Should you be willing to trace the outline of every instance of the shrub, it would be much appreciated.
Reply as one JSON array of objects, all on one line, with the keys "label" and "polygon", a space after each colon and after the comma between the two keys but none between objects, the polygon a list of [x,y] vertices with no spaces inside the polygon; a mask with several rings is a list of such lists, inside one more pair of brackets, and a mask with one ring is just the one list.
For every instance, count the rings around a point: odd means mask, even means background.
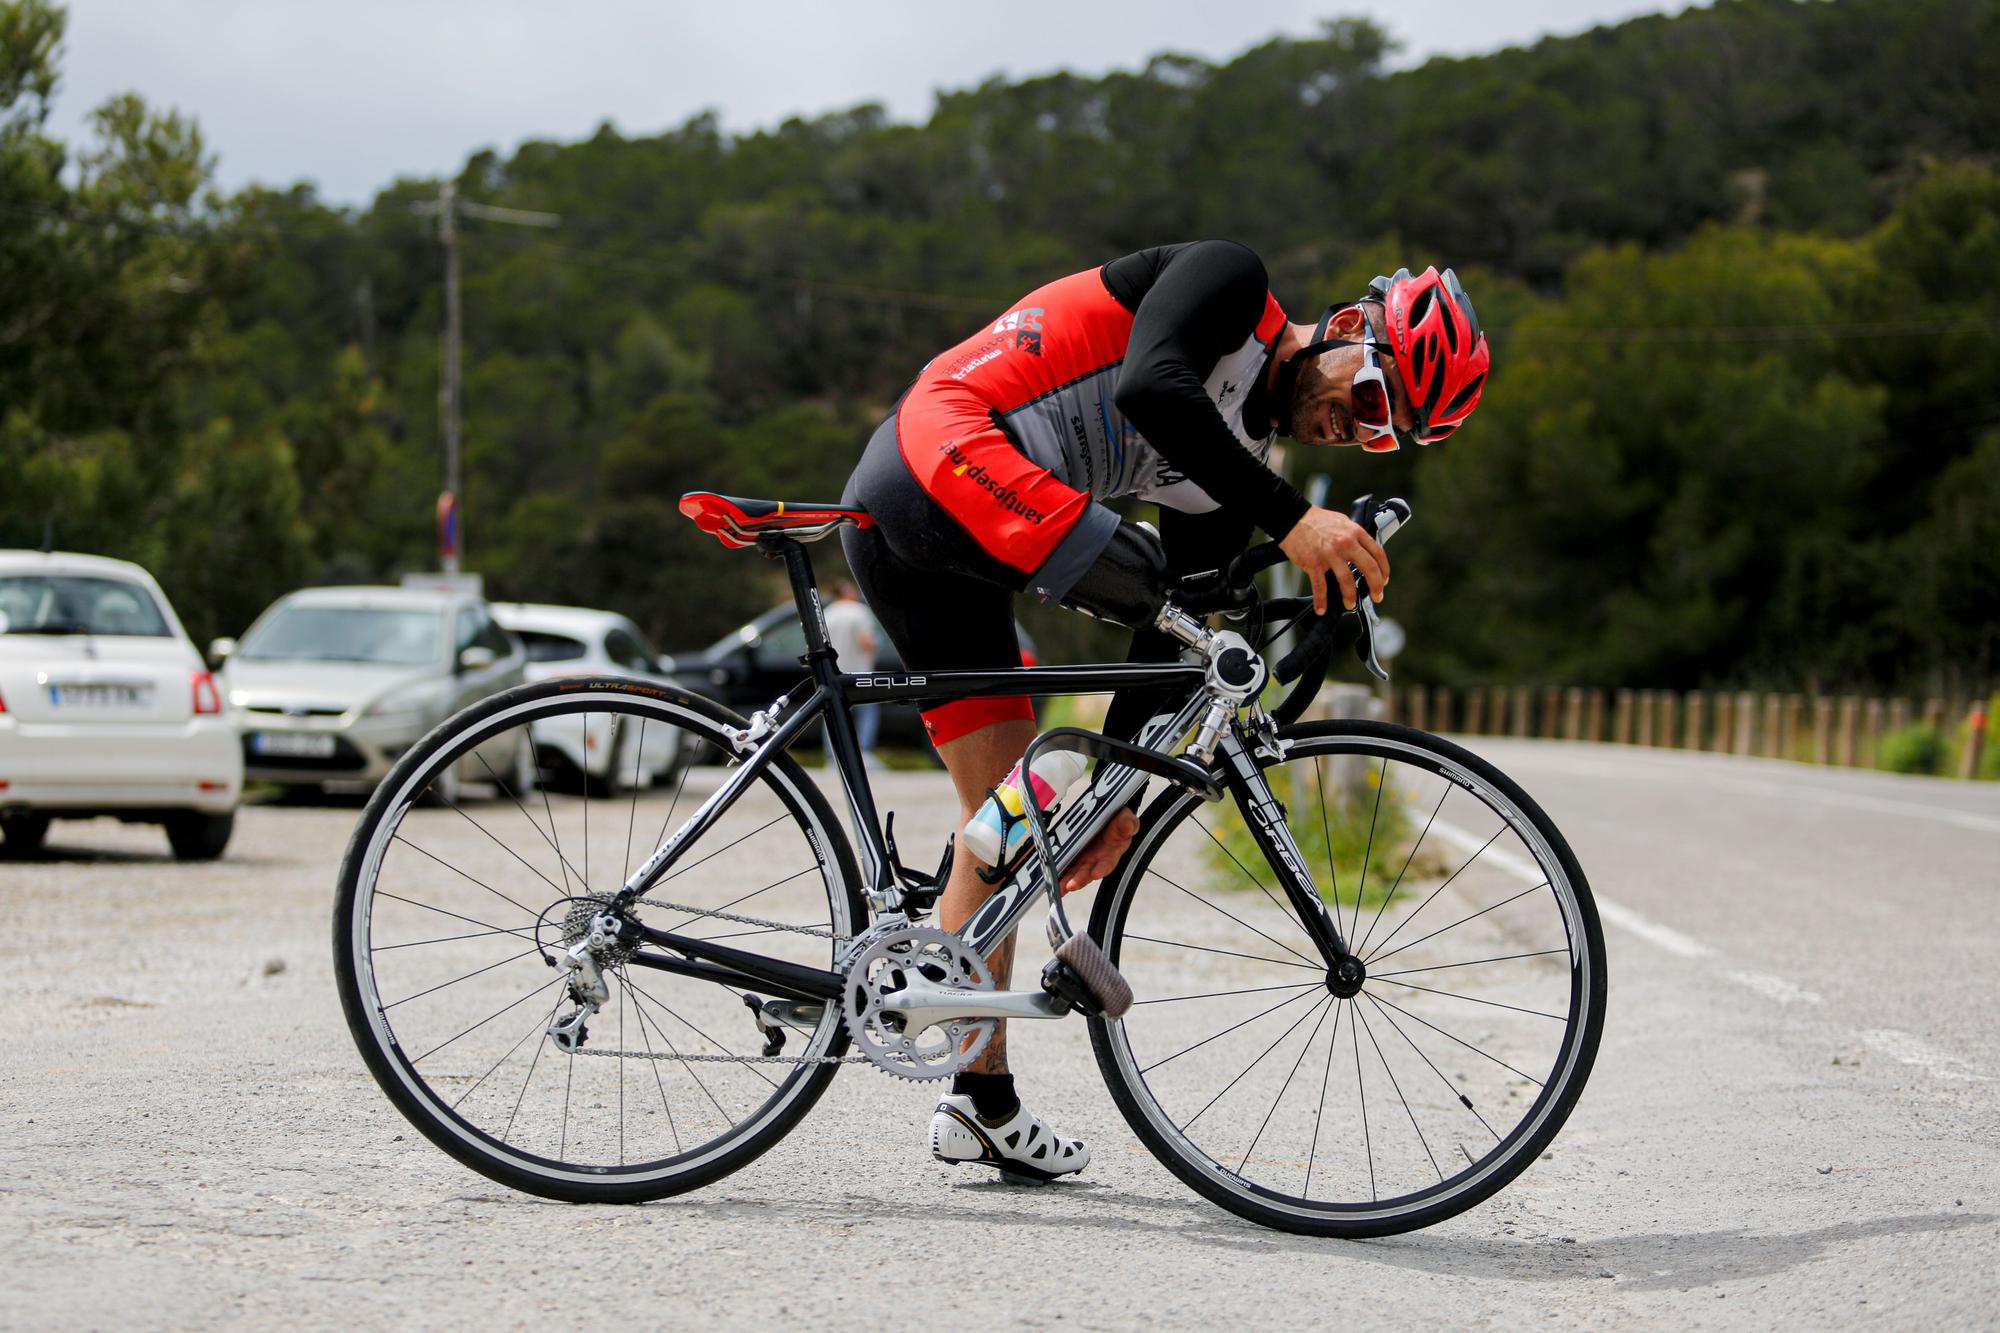
[{"label": "shrub", "polygon": [[1945,773],[1948,754],[1946,739],[1939,729],[1927,726],[1913,726],[1888,733],[1882,737],[1878,750],[1877,767],[1891,772],[1935,775]]}]

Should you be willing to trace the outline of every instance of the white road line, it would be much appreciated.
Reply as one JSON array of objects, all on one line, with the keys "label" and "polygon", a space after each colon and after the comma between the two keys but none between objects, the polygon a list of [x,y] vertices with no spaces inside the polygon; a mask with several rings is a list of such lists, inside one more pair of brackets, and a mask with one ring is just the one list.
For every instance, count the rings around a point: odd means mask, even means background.
[{"label": "white road line", "polygon": [[1936,1077],[1950,1081],[1991,1081],[1988,1077],[1975,1071],[1966,1061],[1932,1046],[1911,1034],[1897,1030],[1872,1029],[1862,1032],[1859,1037],[1870,1047],[1902,1063],[1921,1068]]},{"label": "white road line", "polygon": [[[1860,1041],[1895,1060],[1919,1068],[1944,1081],[1992,1081],[1966,1061],[1899,1030],[1873,1029],[1858,1033]],[[1717,956],[1715,948],[1592,892],[1600,918],[1668,952],[1691,959]],[[1529,883],[1540,884],[1546,879],[1535,862],[1512,851],[1486,845],[1488,840],[1445,822],[1433,821],[1429,833],[1467,854],[1479,853],[1477,860]],[[1821,996],[1775,975],[1734,969],[1724,974],[1732,981],[1782,1005],[1824,1003]]]}]

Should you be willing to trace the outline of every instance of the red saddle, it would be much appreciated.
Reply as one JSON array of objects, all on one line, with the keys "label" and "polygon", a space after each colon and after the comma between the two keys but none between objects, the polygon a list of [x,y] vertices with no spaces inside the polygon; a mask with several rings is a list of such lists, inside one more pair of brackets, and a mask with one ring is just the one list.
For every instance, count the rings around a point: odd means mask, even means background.
[{"label": "red saddle", "polygon": [[681,498],[679,510],[728,548],[739,549],[755,545],[760,536],[777,533],[799,541],[817,540],[848,524],[864,528],[873,527],[873,519],[864,509],[831,504],[722,496],[707,492],[689,492]]}]

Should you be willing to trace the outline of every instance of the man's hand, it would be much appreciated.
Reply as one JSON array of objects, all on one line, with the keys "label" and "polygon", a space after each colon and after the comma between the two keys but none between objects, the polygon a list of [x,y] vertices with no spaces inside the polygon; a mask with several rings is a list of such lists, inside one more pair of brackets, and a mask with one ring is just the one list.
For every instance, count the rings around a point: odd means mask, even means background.
[{"label": "man's hand", "polygon": [[1380,602],[1389,578],[1389,564],[1381,546],[1368,532],[1344,514],[1313,506],[1279,543],[1284,554],[1310,577],[1315,613],[1325,615],[1328,609],[1328,574],[1332,575],[1344,608],[1354,609],[1355,587],[1348,565],[1352,564],[1367,581],[1373,601]]},{"label": "man's hand", "polygon": [[1087,886],[1114,870],[1135,837],[1139,827],[1138,817],[1129,810],[1121,809],[1082,852],[1062,878],[1059,889],[1065,895]]}]

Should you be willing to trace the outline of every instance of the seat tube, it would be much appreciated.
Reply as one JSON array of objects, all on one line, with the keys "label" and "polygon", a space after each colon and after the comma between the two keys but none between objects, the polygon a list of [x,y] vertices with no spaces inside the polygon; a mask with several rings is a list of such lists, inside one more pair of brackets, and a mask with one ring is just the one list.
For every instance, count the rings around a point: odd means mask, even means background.
[{"label": "seat tube", "polygon": [[1239,807],[1251,835],[1279,880],[1286,896],[1329,969],[1350,952],[1333,917],[1328,913],[1286,819],[1283,805],[1275,798],[1238,726],[1231,725],[1220,746],[1225,781]]}]

